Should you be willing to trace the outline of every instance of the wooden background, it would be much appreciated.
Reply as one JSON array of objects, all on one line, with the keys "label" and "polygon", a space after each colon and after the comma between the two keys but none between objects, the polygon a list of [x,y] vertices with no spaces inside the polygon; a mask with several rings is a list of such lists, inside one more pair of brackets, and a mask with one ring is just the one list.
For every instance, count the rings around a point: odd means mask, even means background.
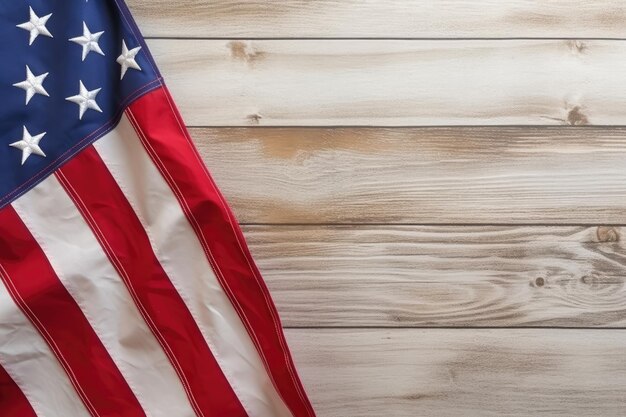
[{"label": "wooden background", "polygon": [[560,1],[498,0],[250,0],[128,0],[208,166],[233,207],[280,310],[297,365],[320,417],[484,416],[625,416],[626,408],[626,3],[613,0]]}]

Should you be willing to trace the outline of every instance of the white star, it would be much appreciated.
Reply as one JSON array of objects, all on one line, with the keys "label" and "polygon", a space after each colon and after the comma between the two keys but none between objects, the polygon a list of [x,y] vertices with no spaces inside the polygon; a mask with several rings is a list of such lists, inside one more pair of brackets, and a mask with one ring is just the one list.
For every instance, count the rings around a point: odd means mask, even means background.
[{"label": "white star", "polygon": [[46,131],[40,134],[32,137],[25,126],[23,128],[23,139],[19,141],[10,144],[9,146],[14,147],[22,151],[22,159],[21,164],[23,165],[32,153],[46,158],[45,154],[39,146],[39,141],[46,135]]},{"label": "white star", "polygon": [[103,31],[95,33],[91,33],[85,22],[83,22],[83,36],[73,38],[69,39],[69,40],[83,46],[82,56],[83,62],[91,50],[103,56],[105,55],[98,44],[100,36],[105,32]]},{"label": "white star", "polygon": [[36,38],[40,35],[48,36],[49,37],[53,37],[46,27],[46,23],[52,15],[52,13],[42,17],[38,17],[33,10],[32,7],[29,7],[30,13],[30,21],[17,25],[18,28],[24,29],[30,32],[30,38],[29,45],[32,45]]},{"label": "white star", "polygon": [[26,106],[35,94],[40,94],[49,97],[49,95],[45,89],[42,84],[45,79],[49,73],[46,73],[38,76],[34,76],[30,69],[28,65],[26,67],[26,80],[18,83],[13,84],[13,86],[26,90]]},{"label": "white star", "polygon": [[67,101],[70,101],[78,105],[79,105],[79,119],[83,120],[82,119],[85,112],[89,109],[95,110],[99,112],[103,112],[102,111],[96,102],[96,98],[97,94],[101,91],[101,88],[95,89],[97,90],[88,91],[85,87],[82,81],[80,81],[80,91],[78,95],[66,98]]},{"label": "white star", "polygon": [[141,47],[137,47],[129,51],[123,39],[122,47],[122,51],[121,55],[117,59],[117,63],[121,65],[121,79],[123,79],[126,72],[130,68],[141,71],[141,68],[136,61],[135,58],[141,49]]}]

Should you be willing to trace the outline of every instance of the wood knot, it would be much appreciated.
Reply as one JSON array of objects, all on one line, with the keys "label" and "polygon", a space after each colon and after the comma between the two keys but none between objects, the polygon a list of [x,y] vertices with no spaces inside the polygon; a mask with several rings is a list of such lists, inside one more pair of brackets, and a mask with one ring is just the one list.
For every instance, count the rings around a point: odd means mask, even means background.
[{"label": "wood knot", "polygon": [[417,401],[422,399],[427,398],[427,395],[416,393],[414,394],[409,394],[402,396],[403,399],[411,401]]},{"label": "wood knot", "polygon": [[595,283],[595,277],[593,276],[585,275],[580,278],[581,282],[586,285],[591,285]]},{"label": "wood knot", "polygon": [[599,242],[619,242],[621,237],[618,229],[614,227],[601,226],[597,228],[597,237]]},{"label": "wood knot", "polygon": [[582,113],[580,106],[575,106],[568,112],[567,119],[568,124],[573,126],[577,126],[588,125],[589,121],[586,115]]},{"label": "wood knot", "polygon": [[571,51],[575,53],[580,54],[584,53],[586,49],[588,49],[587,45],[583,41],[579,40],[567,40],[567,45]]},{"label": "wood knot", "polygon": [[230,50],[232,58],[241,61],[251,64],[260,59],[264,54],[258,51],[248,43],[243,41],[232,41],[227,44]]},{"label": "wood knot", "polygon": [[261,119],[262,119],[262,116],[257,113],[253,114],[246,116],[246,118],[250,124],[254,124],[257,125],[259,124]]},{"label": "wood knot", "polygon": [[545,279],[543,277],[539,277],[535,279],[535,286],[539,287],[543,287],[545,284]]}]

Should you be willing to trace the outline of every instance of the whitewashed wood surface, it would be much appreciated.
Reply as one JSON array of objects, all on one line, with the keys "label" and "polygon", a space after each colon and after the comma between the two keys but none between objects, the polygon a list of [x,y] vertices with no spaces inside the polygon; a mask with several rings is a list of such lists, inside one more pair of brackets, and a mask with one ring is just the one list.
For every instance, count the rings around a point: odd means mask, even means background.
[{"label": "whitewashed wood surface", "polygon": [[314,399],[320,415],[330,417],[363,416],[423,417],[440,416],[450,417],[485,416],[582,416],[622,417],[626,406],[624,387],[626,383],[626,330],[500,329],[407,329],[385,330],[353,329],[290,329],[286,336],[294,349],[296,361]]},{"label": "whitewashed wood surface", "polygon": [[626,125],[626,59],[626,41],[608,40],[244,40],[168,40],[151,40],[150,46],[187,122],[194,126],[347,126],[544,125]]},{"label": "whitewashed wood surface", "polygon": [[391,38],[521,37],[625,37],[626,3],[616,0],[368,0],[247,0],[241,1],[223,0],[127,0],[141,23],[145,34],[152,37],[275,38]]},{"label": "whitewashed wood surface", "polygon": [[232,205],[240,221],[246,223],[395,223],[564,224],[626,224],[626,129],[520,128],[447,128],[417,129],[354,128],[346,129],[299,129],[249,128],[245,129],[191,129],[200,151]]},{"label": "whitewashed wood surface", "polygon": [[207,165],[234,209],[277,304],[302,378],[320,417],[509,416],[626,416],[626,126],[626,3],[613,0],[474,0],[245,0],[128,0]]},{"label": "whitewashed wood surface", "polygon": [[626,327],[626,245],[622,239],[626,236],[626,229],[614,227],[392,226],[246,226],[244,230],[255,256],[282,314],[284,324],[290,327],[506,327]]}]

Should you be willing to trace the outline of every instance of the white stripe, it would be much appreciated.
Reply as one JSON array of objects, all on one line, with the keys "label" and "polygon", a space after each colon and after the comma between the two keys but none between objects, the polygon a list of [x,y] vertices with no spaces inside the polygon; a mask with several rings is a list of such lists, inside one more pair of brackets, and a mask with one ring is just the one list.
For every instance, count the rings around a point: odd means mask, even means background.
[{"label": "white stripe", "polygon": [[43,338],[14,301],[4,284],[0,283],[0,363],[22,391],[39,417],[90,417],[89,413],[76,392],[69,378],[61,366],[56,357]]},{"label": "white stripe", "polygon": [[106,255],[92,231],[60,183],[54,176],[51,176],[12,204],[46,255],[60,280],[77,303],[149,417],[195,416],[182,385],[159,343],[147,326],[122,280]]},{"label": "white stripe", "polygon": [[250,417],[282,417],[291,415],[271,382],[259,355],[242,322],[213,272],[202,247],[175,196],[144,149],[125,114],[114,133],[96,142],[95,147],[134,209],[148,234],[155,254],[187,306],[230,384]]}]

